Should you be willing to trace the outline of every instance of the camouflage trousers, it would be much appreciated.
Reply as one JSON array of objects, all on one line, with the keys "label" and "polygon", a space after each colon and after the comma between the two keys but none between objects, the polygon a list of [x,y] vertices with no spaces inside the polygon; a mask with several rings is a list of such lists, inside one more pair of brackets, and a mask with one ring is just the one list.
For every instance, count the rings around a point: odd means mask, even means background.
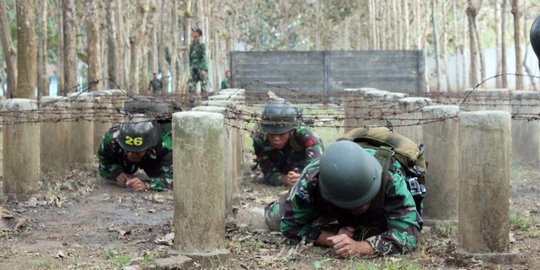
[{"label": "camouflage trousers", "polygon": [[284,194],[279,197],[276,201],[269,204],[265,207],[265,220],[267,225],[271,231],[280,231],[280,227],[281,219],[284,213],[283,212],[283,206],[287,198],[287,194]]},{"label": "camouflage trousers", "polygon": [[190,99],[195,97],[196,95],[196,89],[197,83],[201,82],[200,83],[201,85],[201,96],[203,100],[206,100],[208,97],[207,82],[207,78],[201,74],[199,70],[195,68],[192,68],[190,74],[190,78],[188,82],[188,88]]}]

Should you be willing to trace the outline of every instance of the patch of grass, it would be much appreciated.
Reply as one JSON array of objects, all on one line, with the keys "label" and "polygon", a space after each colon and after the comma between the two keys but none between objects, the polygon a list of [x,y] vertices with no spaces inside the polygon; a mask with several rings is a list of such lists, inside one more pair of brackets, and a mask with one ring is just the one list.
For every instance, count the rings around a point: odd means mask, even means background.
[{"label": "patch of grass", "polygon": [[388,258],[383,261],[379,263],[380,262],[364,261],[360,262],[357,264],[355,269],[360,270],[376,270],[380,269],[391,270],[416,270],[420,269],[420,267],[409,262],[404,260],[392,258]]},{"label": "patch of grass", "polygon": [[321,260],[318,260],[313,263],[314,269],[323,269],[323,265],[328,262],[332,261],[332,258],[325,258]]},{"label": "patch of grass", "polygon": [[261,241],[254,239],[249,239],[242,243],[243,248],[248,249],[254,251],[256,251],[264,247],[264,245]]},{"label": "patch of grass", "polygon": [[509,221],[512,228],[512,229],[525,232],[529,231],[533,225],[531,220],[528,218],[518,214],[514,214],[510,216],[510,220]]},{"label": "patch of grass", "polygon": [[150,263],[154,261],[157,257],[157,254],[154,252],[146,252],[143,256],[143,263]]},{"label": "patch of grass", "polygon": [[438,236],[444,238],[448,238],[452,237],[455,233],[456,229],[456,224],[452,222],[443,222],[436,224],[432,227],[431,231]]},{"label": "patch of grass", "polygon": [[39,268],[39,269],[43,269],[52,270],[58,269],[56,264],[53,262],[52,262],[45,258],[41,258],[37,259],[37,264]]},{"label": "patch of grass", "polygon": [[113,248],[108,247],[103,249],[102,254],[101,254],[104,259],[113,261],[114,264],[116,268],[114,269],[120,269],[127,265],[131,260],[131,256],[127,255],[121,254]]},{"label": "patch of grass", "polygon": [[513,163],[511,169],[511,182],[518,183],[528,183],[535,180],[537,176],[536,174],[535,176],[535,168],[515,163]]}]

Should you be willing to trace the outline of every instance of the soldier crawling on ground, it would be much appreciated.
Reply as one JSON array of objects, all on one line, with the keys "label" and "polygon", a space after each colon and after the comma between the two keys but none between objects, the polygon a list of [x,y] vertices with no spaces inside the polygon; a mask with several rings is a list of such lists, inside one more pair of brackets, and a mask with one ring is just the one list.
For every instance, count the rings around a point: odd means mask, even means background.
[{"label": "soldier crawling on ground", "polygon": [[[157,122],[148,120],[141,116],[137,115],[132,119],[117,126],[110,128],[105,134],[100,145],[98,154],[99,160],[99,171],[101,176],[110,180],[115,181],[118,186],[123,187],[131,187],[133,191],[140,192],[151,190],[161,191],[165,189],[172,188],[173,179],[172,162],[172,145],[171,132],[165,132],[161,133],[159,124]],[[144,179],[134,175],[138,169],[142,169],[148,177]]]},{"label": "soldier crawling on ground", "polygon": [[263,176],[264,182],[271,185],[278,185],[283,184],[289,186],[294,185],[306,165],[315,160],[319,159],[324,147],[318,135],[309,127],[303,125],[298,110],[292,107],[291,103],[281,98],[277,98],[270,101],[265,107],[262,114],[262,122],[260,126],[261,130],[252,134],[254,150],[256,157],[256,161],[260,166]]},{"label": "soldier crawling on ground", "polygon": [[415,201],[407,187],[404,171],[400,163],[393,158],[389,158],[385,168],[381,164],[376,150],[364,148],[352,141],[340,141],[330,145],[320,159],[314,161],[305,168],[299,180],[286,196],[279,199],[265,208],[266,221],[271,230],[280,231],[287,237],[300,239],[304,237],[318,245],[333,247],[337,255],[343,257],[354,255],[394,255],[413,251],[416,247],[422,220],[416,208]]}]

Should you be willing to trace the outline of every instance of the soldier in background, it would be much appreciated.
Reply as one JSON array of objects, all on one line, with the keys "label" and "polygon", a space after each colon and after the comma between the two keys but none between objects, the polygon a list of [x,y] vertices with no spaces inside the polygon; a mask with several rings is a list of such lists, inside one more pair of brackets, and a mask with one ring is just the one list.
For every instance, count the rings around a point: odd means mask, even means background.
[{"label": "soldier in background", "polygon": [[157,77],[157,73],[155,71],[153,74],[153,78],[150,82],[149,85],[148,90],[151,90],[152,95],[160,95],[162,94],[163,84],[161,80]]},{"label": "soldier in background", "polygon": [[225,73],[225,78],[222,80],[220,89],[226,89],[232,87],[232,83],[231,78],[232,76],[231,71],[227,70]]},{"label": "soldier in background", "polygon": [[189,51],[190,77],[188,84],[188,90],[191,99],[195,96],[196,86],[199,81],[201,85],[201,95],[204,100],[206,100],[208,96],[207,81],[208,69],[207,65],[206,52],[205,44],[200,40],[203,33],[200,28],[194,29],[192,27],[192,37],[193,39]]}]

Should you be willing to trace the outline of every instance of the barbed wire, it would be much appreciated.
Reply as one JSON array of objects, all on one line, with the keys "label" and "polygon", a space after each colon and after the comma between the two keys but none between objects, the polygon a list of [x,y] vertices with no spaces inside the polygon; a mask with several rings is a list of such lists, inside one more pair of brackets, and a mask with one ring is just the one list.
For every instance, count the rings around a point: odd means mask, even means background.
[{"label": "barbed wire", "polygon": [[[225,91],[227,95],[213,98],[207,104],[219,103],[220,101],[231,102],[234,106],[225,108],[224,114],[228,126],[252,132],[255,126],[262,124],[261,115],[262,108],[269,99],[264,93],[249,94],[251,85],[263,84],[274,89],[286,90],[290,93],[280,93],[280,97],[296,102],[295,106],[304,108],[302,115],[306,122],[316,127],[350,128],[372,122],[380,122],[384,125],[389,123],[395,127],[417,126],[438,121],[444,121],[453,117],[444,117],[436,119],[425,119],[420,115],[424,106],[435,105],[461,105],[460,110],[468,111],[479,109],[502,109],[510,112],[513,120],[530,122],[540,120],[540,111],[534,110],[540,107],[540,93],[529,91],[481,91],[479,87],[488,81],[501,76],[529,76],[515,73],[503,73],[485,79],[470,90],[461,93],[451,92],[427,92],[418,97],[410,96],[421,100],[407,99],[403,100],[394,97],[406,96],[402,93],[380,92],[379,96],[350,91],[337,92],[327,96],[323,93],[303,93],[296,89],[273,85],[257,80],[243,86],[247,92],[244,96],[241,89]],[[148,119],[170,121],[174,112],[193,105],[193,95],[176,93],[163,96],[144,96],[132,94],[126,91],[115,93],[118,95],[107,95],[92,90],[102,82],[107,81],[121,89],[111,77],[77,85],[68,89],[75,89],[66,96],[44,102],[42,96],[37,102],[38,109],[29,111],[11,111],[1,110],[0,115],[0,124],[91,121],[97,123],[112,123],[119,122],[128,115],[135,113],[126,109],[126,104],[133,102],[143,102],[145,109],[163,107],[162,111],[142,111]],[[96,94],[83,99],[82,93]],[[536,76],[529,77],[540,78]]]}]

